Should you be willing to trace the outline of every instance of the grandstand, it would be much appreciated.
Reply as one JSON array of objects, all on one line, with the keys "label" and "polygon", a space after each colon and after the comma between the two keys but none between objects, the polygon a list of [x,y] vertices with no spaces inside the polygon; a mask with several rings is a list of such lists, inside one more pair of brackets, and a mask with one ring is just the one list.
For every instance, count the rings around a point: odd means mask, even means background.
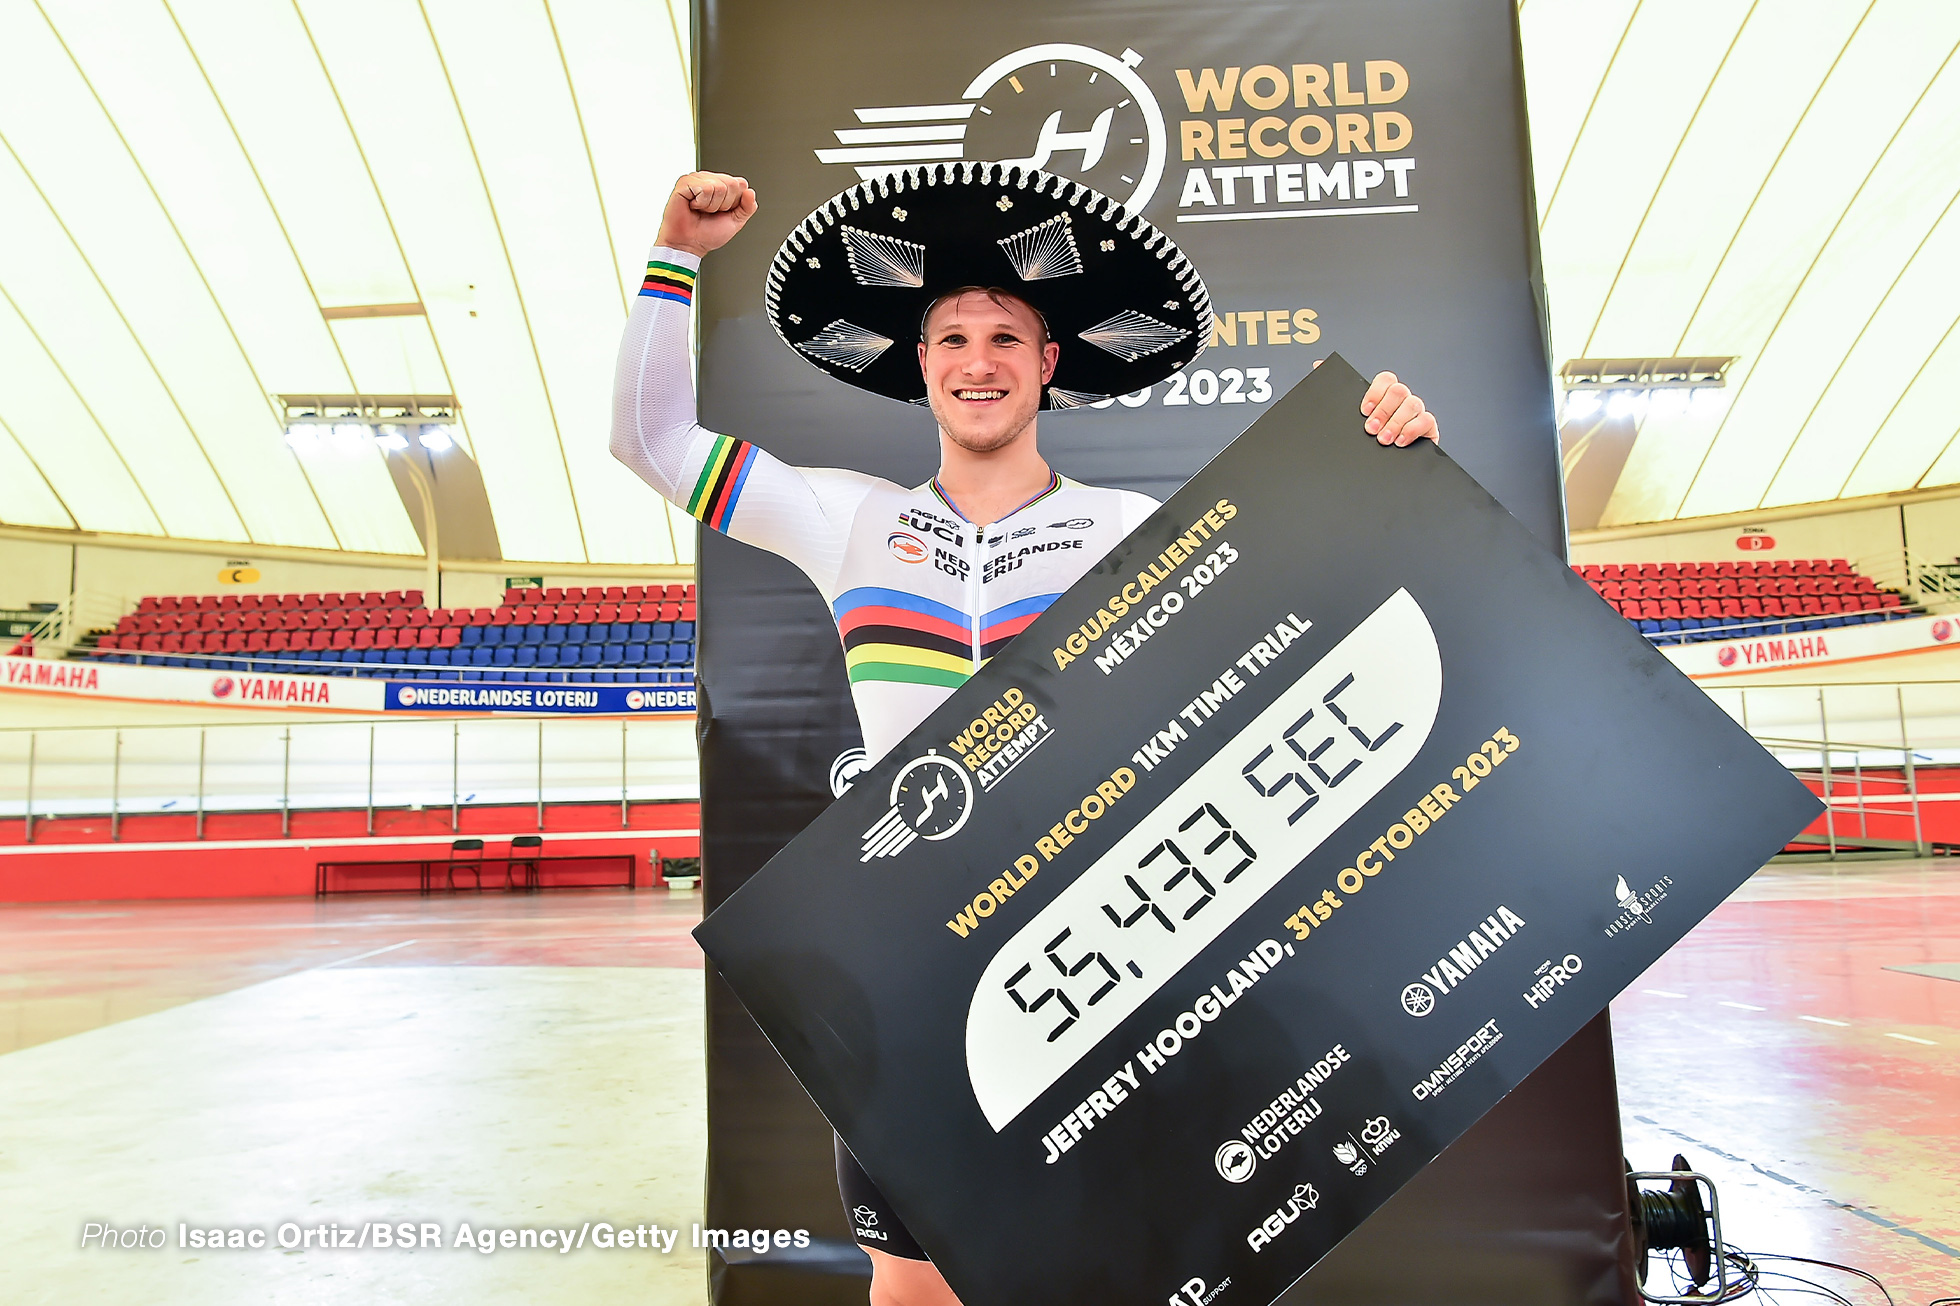
[{"label": "grandstand", "polygon": [[668,683],[690,678],[695,646],[695,593],[693,584],[507,589],[502,604],[494,608],[425,608],[423,591],[143,597],[134,611],[81,647],[82,655],[121,663],[234,670],[438,680],[549,683]]},{"label": "grandstand", "polygon": [[1573,569],[1590,587],[1658,645],[1768,636],[1887,621],[1921,614],[1923,609],[1856,571],[1846,558],[1806,560],[1743,561],[1576,565]]}]

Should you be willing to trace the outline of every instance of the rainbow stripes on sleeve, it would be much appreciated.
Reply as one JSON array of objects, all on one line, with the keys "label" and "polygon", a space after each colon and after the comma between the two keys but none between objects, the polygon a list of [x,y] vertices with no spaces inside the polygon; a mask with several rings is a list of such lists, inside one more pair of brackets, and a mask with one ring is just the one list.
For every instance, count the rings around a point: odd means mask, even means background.
[{"label": "rainbow stripes on sleeve", "polygon": [[665,299],[687,305],[691,304],[697,273],[683,266],[653,259],[648,263],[640,294]]},{"label": "rainbow stripes on sleeve", "polygon": [[956,689],[975,673],[971,632],[965,615],[957,609],[917,595],[880,587],[861,587],[847,591],[834,601],[833,610],[845,650],[849,680],[915,683]]},{"label": "rainbow stripes on sleeve", "polygon": [[758,450],[750,443],[724,435],[717,435],[685,508],[689,513],[713,529],[727,532],[747,480],[758,456]]}]

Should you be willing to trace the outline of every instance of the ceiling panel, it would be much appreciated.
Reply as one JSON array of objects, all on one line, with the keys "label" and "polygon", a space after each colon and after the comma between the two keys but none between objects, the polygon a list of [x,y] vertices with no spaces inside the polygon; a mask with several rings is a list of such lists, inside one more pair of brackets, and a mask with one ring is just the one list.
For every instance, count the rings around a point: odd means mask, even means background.
[{"label": "ceiling panel", "polygon": [[377,183],[379,193],[421,292],[432,330],[456,389],[506,553],[517,558],[585,561],[587,555],[541,367],[501,230],[442,57],[418,6],[399,0],[330,0],[301,7]]},{"label": "ceiling panel", "polygon": [[74,530],[79,524],[67,511],[47,480],[3,420],[0,420],[0,523]]},{"label": "ceiling panel", "polygon": [[[164,534],[162,524],[138,482],[53,359],[16,310],[13,299],[0,292],[0,417],[21,449],[31,458],[77,519],[80,529],[144,534]],[[33,524],[6,518],[9,524]],[[0,240],[0,254],[10,243]]]}]

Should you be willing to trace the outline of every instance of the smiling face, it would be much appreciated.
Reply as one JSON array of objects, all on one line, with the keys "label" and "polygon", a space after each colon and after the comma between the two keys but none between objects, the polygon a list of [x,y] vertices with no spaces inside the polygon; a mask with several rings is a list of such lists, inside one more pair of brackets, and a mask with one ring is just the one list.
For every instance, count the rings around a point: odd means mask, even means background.
[{"label": "smiling face", "polygon": [[939,300],[927,314],[919,355],[930,407],[949,440],[972,453],[989,453],[1005,447],[1031,428],[1040,405],[1042,387],[1053,375],[1060,347],[1048,338],[1042,319],[1026,302],[1008,294],[996,297],[983,290],[971,290]]}]

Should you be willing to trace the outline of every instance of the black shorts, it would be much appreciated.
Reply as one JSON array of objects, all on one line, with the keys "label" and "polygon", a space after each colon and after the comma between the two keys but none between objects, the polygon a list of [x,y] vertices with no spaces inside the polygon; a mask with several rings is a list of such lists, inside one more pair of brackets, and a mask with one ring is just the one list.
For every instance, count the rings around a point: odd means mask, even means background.
[{"label": "black shorts", "polygon": [[859,1165],[840,1137],[835,1137],[834,1149],[839,1192],[856,1240],[862,1246],[905,1259],[926,1261],[930,1259],[899,1220],[882,1194]]}]

